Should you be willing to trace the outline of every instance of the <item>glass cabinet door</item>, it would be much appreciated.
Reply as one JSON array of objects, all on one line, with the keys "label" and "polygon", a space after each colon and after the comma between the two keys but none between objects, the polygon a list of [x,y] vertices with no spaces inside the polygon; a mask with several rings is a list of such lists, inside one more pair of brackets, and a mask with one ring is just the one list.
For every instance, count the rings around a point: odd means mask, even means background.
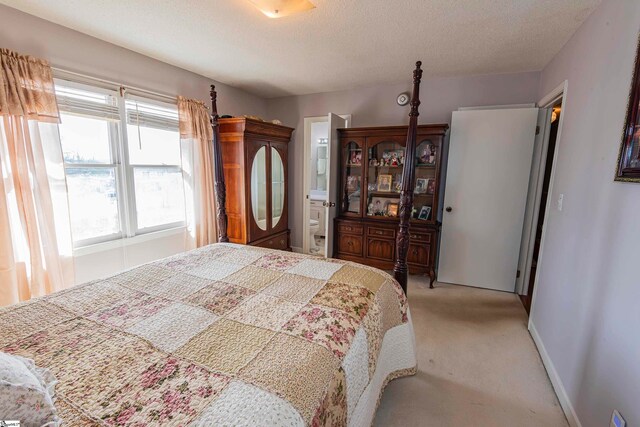
[{"label": "glass cabinet door", "polygon": [[342,201],[342,212],[347,215],[355,215],[359,216],[361,212],[362,184],[362,177],[364,165],[363,141],[359,139],[342,140],[342,156],[343,166],[342,193],[341,197]]},{"label": "glass cabinet door", "polygon": [[254,156],[251,171],[251,204],[253,216],[256,224],[262,230],[267,230],[267,185],[266,162],[266,147],[262,146]]},{"label": "glass cabinet door", "polygon": [[437,205],[436,199],[438,191],[437,168],[439,152],[439,144],[431,139],[418,139],[416,148],[415,171],[414,203],[411,217],[415,220],[433,222],[437,214],[434,210]]},{"label": "glass cabinet door", "polygon": [[271,182],[272,192],[271,190],[272,198],[272,228],[275,228],[278,224],[283,214],[285,194],[285,177],[283,161],[277,149],[271,146]]},{"label": "glass cabinet door", "polygon": [[391,137],[377,140],[372,138],[371,144],[368,144],[367,160],[368,164],[367,187],[366,215],[369,216],[394,218],[398,216],[403,167],[405,159],[404,139]]}]

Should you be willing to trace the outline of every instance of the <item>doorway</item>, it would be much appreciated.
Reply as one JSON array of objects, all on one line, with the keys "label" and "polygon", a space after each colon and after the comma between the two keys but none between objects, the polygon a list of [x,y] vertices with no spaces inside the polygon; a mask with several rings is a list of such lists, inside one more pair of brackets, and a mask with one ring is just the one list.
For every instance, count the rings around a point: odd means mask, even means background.
[{"label": "doorway", "polygon": [[332,228],[337,196],[335,186],[337,159],[338,152],[337,129],[349,127],[351,116],[330,113],[326,116],[306,117],[304,121],[304,158],[303,183],[305,198],[303,213],[303,253],[324,257],[331,257],[332,241],[333,232]]},{"label": "doorway", "polygon": [[549,131],[546,155],[543,164],[544,169],[540,171],[543,175],[542,187],[538,204],[537,212],[533,237],[531,244],[533,250],[528,268],[525,275],[526,280],[523,284],[525,293],[520,295],[520,298],[528,315],[530,311],[537,275],[538,262],[540,254],[544,225],[547,213],[550,203],[549,203],[551,180],[555,157],[558,134],[562,112],[562,97],[553,102],[549,110],[548,121]]}]

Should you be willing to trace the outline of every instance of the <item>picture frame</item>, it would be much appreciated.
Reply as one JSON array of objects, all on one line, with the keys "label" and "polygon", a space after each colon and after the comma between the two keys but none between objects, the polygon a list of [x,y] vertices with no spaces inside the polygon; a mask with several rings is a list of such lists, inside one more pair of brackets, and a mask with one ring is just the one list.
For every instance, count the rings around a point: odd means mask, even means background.
[{"label": "picture frame", "polygon": [[380,197],[372,197],[368,206],[367,211],[367,216],[388,216],[389,206],[393,204],[398,204],[398,198]]},{"label": "picture frame", "polygon": [[397,203],[389,203],[387,207],[387,215],[391,217],[396,217],[398,216],[398,212],[399,204]]},{"label": "picture frame", "polygon": [[428,220],[431,212],[431,206],[423,205],[425,206],[422,206],[418,216],[419,221],[420,220]]},{"label": "picture frame", "polygon": [[622,134],[622,139],[619,151],[615,177],[615,181],[640,183],[640,35],[639,33],[633,75],[628,100],[625,122]]},{"label": "picture frame", "polygon": [[348,177],[347,175],[347,180],[346,187],[347,191],[352,192],[356,191],[360,189],[360,176],[358,175],[349,175]]},{"label": "picture frame", "polygon": [[426,189],[426,193],[431,195],[435,194],[436,190],[436,179],[434,178],[430,178],[427,180]]},{"label": "picture frame", "polygon": [[391,192],[393,177],[392,175],[388,174],[380,174],[377,178],[377,191],[384,192]]},{"label": "picture frame", "polygon": [[436,155],[437,149],[433,142],[425,145],[421,144],[416,154],[417,158],[417,166],[434,166],[436,162]]},{"label": "picture frame", "polygon": [[350,148],[349,153],[348,165],[355,166],[361,166],[362,164],[362,149],[351,149]]},{"label": "picture frame", "polygon": [[415,194],[422,194],[427,193],[427,186],[428,188],[429,179],[425,178],[418,178],[417,177],[415,186],[414,191]]}]

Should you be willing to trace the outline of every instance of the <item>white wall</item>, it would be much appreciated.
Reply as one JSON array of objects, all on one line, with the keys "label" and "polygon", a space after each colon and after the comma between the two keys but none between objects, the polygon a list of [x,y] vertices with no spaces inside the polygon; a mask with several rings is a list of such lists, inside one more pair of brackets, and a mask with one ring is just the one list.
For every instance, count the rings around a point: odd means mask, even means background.
[{"label": "white wall", "polygon": [[532,315],[533,333],[537,335],[581,424],[586,427],[607,425],[613,409],[618,407],[630,427],[640,425],[640,269],[640,184],[613,182],[614,174],[625,116],[640,25],[640,2],[636,0],[604,0],[541,74],[539,99],[567,79],[568,87],[556,172],[551,195],[553,201],[564,193],[563,211],[553,208],[548,212],[546,233]]},{"label": "white wall", "polygon": [[98,39],[0,4],[0,46],[17,51],[22,54],[29,54],[48,60],[53,66],[88,75],[171,95],[179,95],[195,98],[209,103],[209,84],[215,84],[218,92],[219,114],[248,115],[266,116],[266,103],[264,99],[232,87]]},{"label": "white wall", "polygon": [[[407,77],[405,82],[399,84],[385,85],[343,91],[269,99],[267,101],[268,117],[281,120],[285,125],[296,128],[289,150],[289,225],[292,230],[292,247],[302,247],[302,239],[303,203],[304,199],[302,179],[304,156],[304,117],[327,115],[330,111],[337,114],[352,114],[352,127],[396,125],[408,125],[409,106],[401,107],[396,104],[397,94],[411,90],[413,64],[409,63],[407,67]],[[472,106],[527,103],[536,102],[537,95],[539,72],[445,78],[423,78],[421,86],[421,101],[419,123],[450,123],[451,112],[461,107]]]},{"label": "white wall", "polygon": [[[170,95],[179,95],[199,99],[209,103],[209,84],[217,85],[219,114],[266,116],[266,100],[243,91],[100,40],[0,4],[0,47],[12,49],[22,54],[27,54],[46,59],[55,67]],[[180,233],[148,240],[123,247],[88,253],[84,250],[81,255],[75,257],[77,283],[81,283],[185,250],[185,235]]]}]

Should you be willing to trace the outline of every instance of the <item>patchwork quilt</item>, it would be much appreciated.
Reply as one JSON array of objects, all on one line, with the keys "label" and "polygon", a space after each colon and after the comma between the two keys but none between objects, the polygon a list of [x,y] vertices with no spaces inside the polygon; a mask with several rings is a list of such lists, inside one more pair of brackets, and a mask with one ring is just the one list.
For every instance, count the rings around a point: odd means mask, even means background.
[{"label": "patchwork quilt", "polygon": [[389,379],[414,373],[416,364],[413,331],[405,295],[394,278],[377,269],[340,260],[322,260],[310,256],[234,244],[214,244],[155,262],[106,278],[24,303],[0,309],[0,350],[32,359],[38,366],[48,368],[59,381],[56,387],[56,406],[65,426],[105,425],[234,426],[370,425],[382,391]]}]

